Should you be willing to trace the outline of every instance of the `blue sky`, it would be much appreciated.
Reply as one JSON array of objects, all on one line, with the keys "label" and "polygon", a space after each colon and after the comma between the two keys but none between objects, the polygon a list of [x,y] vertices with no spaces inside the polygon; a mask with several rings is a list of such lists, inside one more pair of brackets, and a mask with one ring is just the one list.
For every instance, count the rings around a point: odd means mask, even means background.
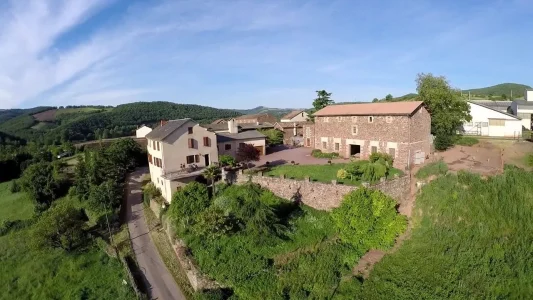
[{"label": "blue sky", "polygon": [[466,89],[506,82],[514,82],[533,85],[533,35],[533,0],[426,1],[422,0],[388,1],[327,0],[308,1],[288,0],[242,0],[238,1],[208,0],[173,1],[169,0],[14,0],[0,2],[0,108],[29,107],[40,105],[113,105],[137,101],[166,101],[197,104],[226,108],[249,108],[261,105],[272,107],[309,107],[317,89],[327,89],[336,101],[370,101],[375,97],[382,98],[389,93],[398,96],[414,91],[416,73],[429,72],[447,77],[455,87]]}]

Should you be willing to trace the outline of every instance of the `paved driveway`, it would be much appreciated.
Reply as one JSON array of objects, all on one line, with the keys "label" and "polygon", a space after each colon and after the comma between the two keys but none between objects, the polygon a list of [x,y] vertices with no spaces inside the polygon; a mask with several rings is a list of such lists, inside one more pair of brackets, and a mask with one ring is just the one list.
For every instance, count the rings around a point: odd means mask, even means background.
[{"label": "paved driveway", "polygon": [[[311,155],[312,148],[298,147],[300,148],[293,148],[291,149],[284,146],[279,146],[271,150],[274,152],[261,157],[261,158],[258,162],[254,162],[255,165],[258,166],[264,165],[267,161],[272,165],[282,165],[293,161],[296,163],[303,165],[309,165],[326,164],[328,160],[316,158]],[[335,159],[331,161],[334,163],[346,163],[350,161],[346,159]]]},{"label": "paved driveway", "polygon": [[183,294],[163,262],[156,248],[151,239],[144,215],[142,199],[141,184],[142,176],[148,172],[148,168],[139,168],[130,175],[127,185],[127,220],[135,255],[140,268],[143,272],[147,281],[148,291],[150,299],[168,299],[187,300]]}]

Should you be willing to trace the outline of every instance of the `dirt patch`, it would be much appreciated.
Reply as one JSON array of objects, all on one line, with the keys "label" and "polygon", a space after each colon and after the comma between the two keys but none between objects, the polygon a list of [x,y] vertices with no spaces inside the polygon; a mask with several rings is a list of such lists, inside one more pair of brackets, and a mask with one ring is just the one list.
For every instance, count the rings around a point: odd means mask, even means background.
[{"label": "dirt patch", "polygon": [[484,141],[482,141],[478,144],[470,147],[468,146],[456,146],[446,151],[435,153],[434,160],[442,159],[447,164],[450,171],[458,171],[463,170],[486,175],[493,175],[502,172],[503,168],[502,149],[494,144]]}]

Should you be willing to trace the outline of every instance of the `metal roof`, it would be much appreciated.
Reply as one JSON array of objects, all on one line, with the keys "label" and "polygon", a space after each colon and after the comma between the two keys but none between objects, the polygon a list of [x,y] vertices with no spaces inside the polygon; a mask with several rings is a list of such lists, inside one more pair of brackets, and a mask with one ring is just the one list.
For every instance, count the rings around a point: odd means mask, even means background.
[{"label": "metal roof", "polygon": [[507,113],[492,107],[479,103],[478,103],[471,101],[466,101],[468,102],[472,104],[473,104],[489,109],[502,114],[512,117],[519,120],[522,119],[512,114]]},{"label": "metal roof", "polygon": [[186,119],[170,120],[165,124],[154,129],[149,133],[146,136],[147,139],[158,141],[162,141],[166,138],[176,130],[186,123],[190,121],[192,121],[192,119],[188,118]]},{"label": "metal roof", "polygon": [[256,130],[247,130],[249,131],[245,131],[237,133],[226,133],[228,132],[221,133],[217,133],[217,143],[226,142],[237,140],[256,139],[262,138],[266,138],[266,136]]}]

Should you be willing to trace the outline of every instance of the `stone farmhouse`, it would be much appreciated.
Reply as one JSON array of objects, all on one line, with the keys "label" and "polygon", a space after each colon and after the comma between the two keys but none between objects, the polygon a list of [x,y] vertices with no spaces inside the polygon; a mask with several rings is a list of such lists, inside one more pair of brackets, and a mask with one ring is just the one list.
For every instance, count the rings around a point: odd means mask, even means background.
[{"label": "stone farmhouse", "polygon": [[315,148],[328,153],[337,152],[341,157],[367,159],[373,152],[389,153],[394,159],[394,167],[407,169],[415,164],[422,164],[431,150],[431,120],[430,115],[421,101],[409,102],[369,103],[334,105],[330,105],[314,113],[316,123],[304,125],[305,146]]},{"label": "stone farmhouse", "polygon": [[212,128],[207,128],[190,119],[178,119],[180,120],[162,121],[160,126],[154,129],[146,135],[149,167],[151,179],[155,186],[161,189],[162,195],[167,202],[171,201],[172,194],[179,188],[192,181],[202,174],[204,168],[218,161],[219,154],[228,154],[234,156],[241,145],[246,144],[253,144],[261,154],[265,153],[265,144],[266,137],[254,129],[242,131],[232,119],[225,124],[218,124],[226,127],[215,132]]}]

